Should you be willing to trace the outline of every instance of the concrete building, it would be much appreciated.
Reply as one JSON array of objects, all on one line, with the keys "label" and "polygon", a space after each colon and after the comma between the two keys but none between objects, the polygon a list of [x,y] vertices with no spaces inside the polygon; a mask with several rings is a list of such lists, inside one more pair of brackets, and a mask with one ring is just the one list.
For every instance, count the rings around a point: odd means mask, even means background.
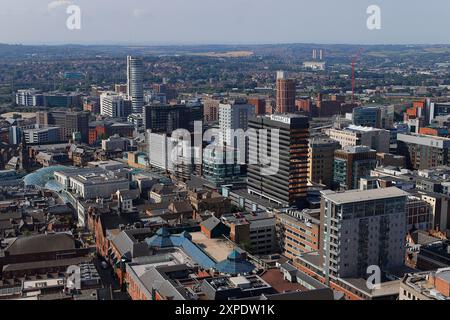
[{"label": "concrete building", "polygon": [[81,107],[81,94],[76,92],[52,92],[43,94],[44,102],[44,106],[50,108],[74,108]]},{"label": "concrete building", "polygon": [[148,150],[150,165],[152,166],[166,171],[173,170],[173,163],[171,157],[170,151],[172,148],[171,138],[166,135],[168,134],[158,133],[153,133],[149,131],[147,133],[148,138],[148,142],[149,152]]},{"label": "concrete building", "polygon": [[428,102],[429,106],[429,123],[430,123],[437,117],[442,116],[446,116],[450,115],[450,102]]},{"label": "concrete building", "polygon": [[[306,200],[307,192],[308,164],[308,152],[309,122],[307,117],[292,114],[280,115],[263,116],[250,119],[249,124],[249,128],[254,129],[256,133],[266,129],[270,136],[263,140],[252,135],[249,140],[250,163],[248,167],[248,191],[249,193],[279,204],[288,206]],[[278,170],[275,172],[268,171],[266,175],[261,174],[261,169],[267,167],[267,163],[261,157],[261,149],[265,149],[270,152],[266,142],[271,140],[272,146],[275,142],[272,130],[279,130],[279,149],[277,155],[272,154],[269,165],[273,167],[278,161]]]},{"label": "concrete building", "polygon": [[145,129],[155,132],[163,132],[169,134],[178,129],[185,129],[192,133],[194,129],[194,121],[203,121],[203,106],[200,104],[180,104],[176,105],[162,104],[152,104],[144,106],[143,119]]},{"label": "concrete building", "polygon": [[10,126],[8,130],[8,143],[12,145],[17,145],[21,143],[22,137],[22,132],[23,132],[21,128],[17,126]]},{"label": "concrete building", "polygon": [[406,207],[407,217],[407,231],[416,230],[431,230],[433,227],[433,223],[432,206],[426,201],[417,196],[411,195],[407,197]]},{"label": "concrete building", "polygon": [[43,106],[44,104],[44,98],[42,93],[33,88],[32,89],[18,90],[16,94],[15,95],[15,103],[19,106],[29,106],[27,107]]},{"label": "concrete building", "polygon": [[100,95],[100,114],[106,116],[113,118],[124,118],[131,114],[131,100],[126,96],[122,94],[118,94],[114,92],[105,92]]},{"label": "concrete building", "polygon": [[372,127],[377,128],[381,128],[381,109],[377,106],[364,106],[360,107],[353,108],[353,124],[360,126]]},{"label": "concrete building", "polygon": [[41,128],[45,128],[51,126],[59,127],[59,141],[64,142],[69,140],[73,138],[73,133],[79,133],[81,137],[81,142],[88,143],[89,137],[89,112],[65,111],[37,111],[36,114],[36,121],[37,125]]},{"label": "concrete building", "polygon": [[241,183],[245,182],[245,177],[242,166],[239,162],[239,150],[225,146],[217,146],[214,148],[204,148],[202,166],[203,175],[206,179],[215,185],[218,186],[240,182]]},{"label": "concrete building", "polygon": [[40,128],[24,130],[23,133],[27,144],[39,144],[54,143],[59,141],[59,132],[60,128],[56,127],[48,127],[46,128]]},{"label": "concrete building", "polygon": [[397,134],[398,148],[398,154],[405,156],[407,168],[415,170],[426,169],[449,164],[450,139],[446,138],[433,136],[414,134]]},{"label": "concrete building", "polygon": [[418,191],[413,194],[419,197],[429,205],[432,218],[432,228],[436,230],[443,231],[450,229],[450,196],[442,194],[431,192]]},{"label": "concrete building", "polygon": [[250,214],[241,214],[241,213],[226,215],[222,215],[221,220],[224,224],[230,228],[230,239],[253,254],[269,254],[277,252],[279,247],[278,246],[276,232],[276,220],[274,216],[268,213],[262,212],[255,212]]},{"label": "concrete building", "polygon": [[120,137],[119,135],[115,135],[113,136],[112,136],[107,139],[102,140],[102,150],[106,151],[107,152],[113,152],[118,150],[123,151],[127,151],[129,147],[131,141],[127,138]]},{"label": "concrete building", "polygon": [[308,157],[308,182],[313,183],[321,184],[326,186],[326,188],[331,188],[333,180],[333,170],[334,154],[336,150],[340,148],[339,143],[332,139],[321,137],[314,137],[309,140]]},{"label": "concrete building", "polygon": [[[219,115],[220,137],[221,141],[228,146],[234,147],[238,147],[233,134],[234,131],[240,129],[246,131],[248,127],[248,123],[249,119],[255,115],[255,107],[244,100],[236,100],[226,104],[223,103],[219,104]],[[245,150],[241,150],[241,152],[245,152]]]},{"label": "concrete building", "polygon": [[369,127],[351,125],[343,130],[333,129],[326,129],[325,134],[335,141],[339,142],[342,147],[351,146],[367,146],[379,152],[384,153],[389,153],[390,147],[390,132],[386,130]]},{"label": "concrete building", "polygon": [[323,266],[323,271],[326,278],[367,277],[367,266],[378,265],[382,270],[403,266],[405,254],[406,220],[406,209],[407,193],[395,187],[364,191],[358,190],[348,191],[344,193],[329,191],[322,191],[321,216],[320,258]]},{"label": "concrete building", "polygon": [[276,90],[276,113],[288,113],[296,111],[296,105],[295,101],[296,95],[296,83],[294,79],[289,79],[287,73],[283,71],[277,71]]},{"label": "concrete building", "polygon": [[91,168],[85,170],[81,169],[68,171],[57,171],[54,173],[55,181],[61,185],[66,190],[72,193],[75,197],[79,197],[85,199],[110,198],[112,194],[117,192],[119,190],[130,190],[130,183],[128,178],[117,172],[108,171],[98,168]]},{"label": "concrete building", "polygon": [[348,146],[341,150],[336,150],[334,155],[333,176],[333,183],[336,188],[347,189],[347,190],[356,189],[359,187],[359,179],[370,176],[371,170],[375,169],[377,163],[376,158],[376,151],[364,146],[352,147],[354,146]]}]

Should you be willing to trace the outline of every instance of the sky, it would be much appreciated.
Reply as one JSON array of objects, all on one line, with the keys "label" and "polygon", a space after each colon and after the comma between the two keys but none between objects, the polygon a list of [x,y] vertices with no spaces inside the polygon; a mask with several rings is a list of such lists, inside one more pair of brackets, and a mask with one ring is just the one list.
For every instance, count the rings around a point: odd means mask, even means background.
[{"label": "sky", "polygon": [[[0,43],[23,44],[137,44],[145,45],[158,44],[274,44],[278,43],[369,44],[450,44],[450,0],[444,0],[0,0]],[[366,22],[369,16],[366,11],[370,5],[378,5],[381,11],[381,29],[369,30]],[[65,23],[70,16],[66,11],[70,5],[76,5],[80,10],[81,29],[70,30]]]}]

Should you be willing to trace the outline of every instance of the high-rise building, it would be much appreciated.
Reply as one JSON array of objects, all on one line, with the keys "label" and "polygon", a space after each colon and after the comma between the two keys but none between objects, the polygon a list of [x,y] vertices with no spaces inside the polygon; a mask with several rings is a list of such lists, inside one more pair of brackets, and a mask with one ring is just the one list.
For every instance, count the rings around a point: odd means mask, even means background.
[{"label": "high-rise building", "polygon": [[252,105],[246,103],[246,101],[236,100],[229,103],[219,105],[219,124],[221,132],[221,140],[229,146],[235,146],[236,144],[233,140],[233,130],[241,129],[246,131],[248,127],[248,120],[255,115],[255,107]]},{"label": "high-rise building", "polygon": [[377,166],[376,151],[366,146],[348,146],[341,150],[336,150],[334,155],[333,176],[333,183],[336,188],[351,190],[359,188],[359,179],[370,176],[370,171],[374,169]]},{"label": "high-rise building", "polygon": [[287,73],[283,71],[277,71],[276,94],[276,109],[277,113],[288,113],[296,111],[296,105],[295,101],[296,95],[296,83],[294,79],[287,79]]},{"label": "high-rise building", "polygon": [[326,279],[335,278],[359,278],[368,276],[367,269],[370,265],[378,266],[382,271],[403,266],[405,257],[406,219],[406,204],[408,193],[394,187],[370,190],[355,190],[344,192],[322,191],[320,237],[320,259]]},{"label": "high-rise building", "polygon": [[36,113],[36,119],[38,127],[43,128],[51,126],[55,126],[60,128],[59,133],[59,141],[67,141],[73,138],[73,133],[79,133],[81,136],[81,141],[87,143],[89,139],[89,112],[61,111],[40,111]]},{"label": "high-rise building", "polygon": [[127,56],[127,94],[132,100],[132,113],[142,114],[143,110],[144,103],[143,84],[143,63],[142,59],[129,56]]},{"label": "high-rise building", "polygon": [[105,92],[100,95],[100,111],[101,115],[107,116],[113,118],[119,118],[126,117],[131,113],[132,103],[127,96],[121,94],[117,94],[114,92]]},{"label": "high-rise building", "polygon": [[[294,114],[280,115],[260,116],[249,120],[249,129],[254,129],[255,134],[250,134],[249,145],[248,188],[248,192],[274,202],[283,206],[287,206],[300,203],[307,198],[307,189],[308,155],[309,122],[308,118],[303,116]],[[268,165],[261,160],[265,152],[262,150],[265,150],[270,161],[269,167],[274,165],[273,160],[276,156],[278,159],[278,170],[274,173],[261,175],[262,166]],[[279,147],[277,154],[272,154],[272,145],[276,144],[273,130],[279,130]],[[267,130],[267,137],[262,130]]]},{"label": "high-rise building", "polygon": [[323,184],[328,188],[332,188],[333,176],[333,172],[334,152],[341,147],[340,146],[339,143],[333,140],[326,137],[321,137],[320,136],[311,138],[309,142],[308,155],[308,181],[312,183]]},{"label": "high-rise building", "polygon": [[143,117],[145,129],[160,132],[165,132],[170,134],[177,129],[185,129],[191,132],[194,130],[194,121],[202,121],[203,117],[203,105],[179,105],[157,104],[151,104],[144,107]]}]

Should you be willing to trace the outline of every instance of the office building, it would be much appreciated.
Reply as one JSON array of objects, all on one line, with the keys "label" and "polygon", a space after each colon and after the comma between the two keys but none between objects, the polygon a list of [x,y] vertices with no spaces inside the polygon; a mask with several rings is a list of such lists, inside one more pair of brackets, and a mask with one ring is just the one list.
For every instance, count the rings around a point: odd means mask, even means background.
[{"label": "office building", "polygon": [[105,152],[126,151],[128,150],[130,143],[130,139],[121,137],[119,135],[116,135],[112,136],[107,139],[102,140],[102,148]]},{"label": "office building", "polygon": [[[236,100],[229,103],[219,105],[219,119],[220,133],[221,135],[220,140],[225,144],[233,147],[237,147],[237,143],[235,140],[238,138],[234,138],[234,131],[240,129],[246,131],[248,127],[248,120],[255,115],[255,108],[252,104],[248,104],[243,100]],[[246,152],[243,149],[242,152]]]},{"label": "office building", "polygon": [[426,101],[425,104],[430,106],[429,107],[429,123],[431,123],[433,119],[437,117],[444,116],[449,116],[450,114],[450,102],[434,102]]},{"label": "office building", "polygon": [[41,128],[49,127],[59,127],[59,141],[63,142],[72,139],[74,133],[79,133],[81,137],[81,141],[87,143],[89,139],[89,112],[63,111],[40,111],[36,113],[36,118],[37,126]]},{"label": "office building", "polygon": [[382,271],[403,266],[405,254],[406,220],[406,209],[407,193],[395,187],[362,191],[356,190],[344,192],[322,191],[320,237],[320,257],[323,270],[326,278],[352,278],[367,277],[367,268],[372,265],[379,266]]},{"label": "office building", "polygon": [[149,151],[148,150],[150,166],[167,171],[173,170],[173,163],[171,157],[171,152],[173,145],[170,136],[164,133],[153,133],[148,131],[147,134],[148,143]]},{"label": "office building", "polygon": [[333,178],[333,174],[334,152],[338,149],[340,149],[340,146],[338,142],[332,139],[327,138],[318,136],[319,137],[314,137],[309,140],[308,155],[308,182],[313,183],[322,184],[328,188],[332,187]]},{"label": "office building", "polygon": [[326,129],[325,132],[330,138],[338,142],[342,147],[351,146],[367,146],[379,152],[385,153],[389,153],[390,147],[390,142],[391,136],[389,131],[387,130],[370,127],[366,127],[353,125],[351,125],[342,130],[334,129]]},{"label": "office building", "polygon": [[10,126],[8,130],[8,143],[12,145],[17,145],[21,143],[22,137],[22,132],[23,132],[21,128],[17,126]]},{"label": "office building", "polygon": [[251,214],[226,214],[221,216],[221,221],[230,228],[230,233],[229,238],[233,241],[253,254],[270,254],[275,252],[278,250],[278,246],[276,232],[276,218],[271,214],[264,212],[255,212]]},{"label": "office building", "polygon": [[361,107],[357,107],[353,109],[353,124],[360,126],[379,128],[381,128],[381,109],[377,106],[363,106]]},{"label": "office building", "polygon": [[100,95],[100,114],[106,116],[113,118],[119,118],[128,117],[131,113],[132,105],[132,101],[126,96],[122,94],[117,94],[114,92],[105,92]]},{"label": "office building", "polygon": [[[273,115],[256,117],[249,120],[249,129],[253,129],[257,132],[251,135],[249,141],[248,189],[248,192],[283,206],[288,206],[293,204],[300,203],[306,199],[307,191],[308,159],[309,122],[307,117],[292,114],[282,115],[277,115]],[[272,146],[276,144],[273,130],[279,130],[279,149],[277,154],[272,154]],[[278,171],[262,173],[265,167],[273,167],[278,163]],[[261,134],[265,132],[259,130],[267,130],[268,136],[261,140]],[[264,149],[269,157],[268,165],[264,159]],[[254,136],[259,132],[258,137]]]},{"label": "office building", "polygon": [[41,144],[54,143],[59,141],[60,135],[59,137],[59,132],[60,128],[56,127],[48,127],[46,128],[40,128],[24,130],[23,133],[27,144]]},{"label": "office building", "polygon": [[204,148],[202,166],[203,175],[207,180],[217,186],[235,183],[243,183],[245,175],[242,166],[239,162],[239,150],[226,146],[217,146],[214,148]]},{"label": "office building", "polygon": [[336,150],[334,155],[333,176],[333,183],[335,188],[351,190],[359,188],[359,179],[370,176],[371,170],[375,169],[377,164],[376,155],[376,151],[364,146],[348,146],[340,150]]},{"label": "office building", "polygon": [[144,103],[143,84],[143,74],[144,70],[143,63],[142,59],[129,56],[127,56],[127,96],[131,97],[132,103],[132,113],[142,114],[143,110]]},{"label": "office building", "polygon": [[287,73],[283,71],[277,71],[276,90],[276,113],[287,113],[294,112],[296,109],[295,105],[296,105],[295,101],[296,95],[296,83],[294,79],[289,79]]},{"label": "office building", "polygon": [[50,108],[77,108],[82,106],[81,94],[74,92],[53,92],[49,93],[45,93],[43,96],[44,102],[44,106]]},{"label": "office building", "polygon": [[16,94],[15,95],[15,101],[18,106],[25,106],[29,107],[42,106],[44,105],[44,98],[42,93],[33,88],[32,89],[18,90]]},{"label": "office building", "polygon": [[203,109],[202,105],[187,105],[183,104],[179,105],[157,104],[153,104],[151,105],[146,105],[144,108],[143,118],[145,129],[154,131],[155,132],[163,132],[170,134],[177,129],[185,129],[190,132],[194,132],[194,121],[202,121],[203,117]]},{"label": "office building", "polygon": [[414,134],[409,135],[407,134],[397,134],[398,149],[398,153],[403,156],[405,156],[406,166],[409,169],[418,170],[431,168],[449,164],[449,157],[450,139],[448,138]]},{"label": "office building", "polygon": [[128,178],[125,173],[120,172],[120,170],[109,171],[101,168],[89,168],[87,169],[79,169],[59,171],[55,171],[54,174],[55,181],[62,186],[64,190],[71,192],[74,196],[86,199],[106,198],[109,199],[113,193],[115,193],[119,190],[130,190],[130,183]]}]

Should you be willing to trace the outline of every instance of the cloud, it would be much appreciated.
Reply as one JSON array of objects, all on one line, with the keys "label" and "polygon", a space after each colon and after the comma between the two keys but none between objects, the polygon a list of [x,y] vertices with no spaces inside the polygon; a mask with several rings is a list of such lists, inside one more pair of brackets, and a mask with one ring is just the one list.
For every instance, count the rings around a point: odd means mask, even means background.
[{"label": "cloud", "polygon": [[49,3],[48,3],[47,7],[48,11],[50,11],[57,8],[61,6],[67,6],[71,4],[72,4],[72,2],[68,0],[55,0]]}]

